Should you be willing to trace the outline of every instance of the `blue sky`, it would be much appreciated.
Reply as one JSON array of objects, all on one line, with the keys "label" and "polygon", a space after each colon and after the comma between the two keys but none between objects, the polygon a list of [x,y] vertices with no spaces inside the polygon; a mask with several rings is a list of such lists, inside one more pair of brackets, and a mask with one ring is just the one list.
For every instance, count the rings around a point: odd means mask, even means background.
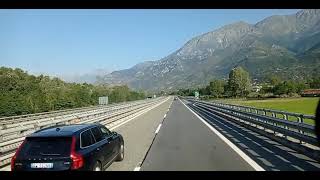
[{"label": "blue sky", "polygon": [[176,50],[193,37],[213,30],[227,24],[242,20],[252,24],[272,15],[292,14],[298,11],[293,9],[287,10],[278,10],[274,9],[264,10],[247,10],[244,9],[240,10],[0,10],[0,66],[15,67],[23,68],[29,72],[38,74],[43,73],[54,75],[80,74],[89,72],[98,68],[106,69],[110,71],[129,68],[140,62],[151,60],[158,60],[168,55]]}]

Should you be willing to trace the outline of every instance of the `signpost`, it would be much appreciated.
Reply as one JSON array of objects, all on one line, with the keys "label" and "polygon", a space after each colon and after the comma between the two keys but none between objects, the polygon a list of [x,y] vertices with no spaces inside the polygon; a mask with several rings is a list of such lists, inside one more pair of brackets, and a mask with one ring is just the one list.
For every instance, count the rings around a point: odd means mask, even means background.
[{"label": "signpost", "polygon": [[99,97],[99,105],[107,105],[108,103],[108,96],[104,96],[106,97]]},{"label": "signpost", "polygon": [[196,90],[194,94],[196,99],[199,99],[199,92],[197,91]]}]

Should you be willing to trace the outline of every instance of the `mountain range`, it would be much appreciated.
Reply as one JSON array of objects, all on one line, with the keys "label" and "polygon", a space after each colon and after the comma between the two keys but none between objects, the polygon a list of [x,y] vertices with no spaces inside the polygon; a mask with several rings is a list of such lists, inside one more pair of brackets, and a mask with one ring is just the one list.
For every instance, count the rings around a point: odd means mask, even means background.
[{"label": "mountain range", "polygon": [[100,69],[95,69],[89,72],[85,73],[64,74],[60,75],[55,75],[67,82],[84,83],[88,83],[95,84],[100,83],[104,83],[106,82],[100,81],[101,77],[104,77],[105,74],[109,74],[111,71],[108,69],[102,68],[98,68]]},{"label": "mountain range", "polygon": [[136,65],[131,68],[123,70],[115,71],[100,77],[100,82],[116,85],[121,84],[127,84],[130,88],[139,89],[155,92],[162,90],[166,91],[175,90],[179,88],[186,88],[203,86],[214,78],[219,79],[227,78],[229,72],[233,67],[241,66],[249,72],[251,77],[258,81],[263,80],[270,75],[277,75],[283,78],[298,79],[302,79],[315,74],[320,74],[320,10],[307,9],[299,11],[295,14],[287,15],[276,15],[266,18],[255,24],[251,24],[241,21],[226,25],[220,28],[193,38],[182,47],[173,53],[159,60],[153,61],[147,61]]}]

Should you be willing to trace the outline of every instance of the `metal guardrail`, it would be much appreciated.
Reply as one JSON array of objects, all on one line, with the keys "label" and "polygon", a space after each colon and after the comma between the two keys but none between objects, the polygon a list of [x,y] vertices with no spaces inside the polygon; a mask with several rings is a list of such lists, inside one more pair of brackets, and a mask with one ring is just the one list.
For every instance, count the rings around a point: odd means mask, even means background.
[{"label": "metal guardrail", "polygon": [[224,103],[219,103],[213,102],[213,103],[223,105],[236,109],[241,109],[239,110],[245,111],[252,112],[257,114],[268,115],[269,112],[269,116],[275,117],[287,120],[290,117],[294,117],[297,122],[301,123],[305,123],[304,120],[305,119],[310,119],[315,120],[315,116],[313,115],[308,115],[296,113],[283,111],[277,110],[260,108],[256,108],[248,106],[236,105]]},{"label": "metal guardrail", "polygon": [[6,122],[4,123],[11,122],[10,120],[25,119],[30,118],[36,118],[40,116],[48,116],[57,114],[61,114],[71,112],[79,111],[84,110],[95,109],[98,107],[96,106],[89,106],[91,107],[87,107],[77,108],[69,109],[53,111],[38,113],[30,114],[18,115],[14,116],[2,117],[0,118],[0,122]]},{"label": "metal guardrail", "polygon": [[[209,111],[212,110],[218,113],[221,112],[228,115],[253,124],[261,127],[265,130],[271,130],[275,134],[277,133],[288,139],[289,137],[297,140],[299,144],[307,143],[314,146],[318,147],[318,142],[315,133],[315,126],[309,124],[303,123],[303,118],[314,119],[314,116],[300,114],[288,112],[256,108],[250,107],[225,104],[213,102],[205,102],[192,99],[189,99],[189,101],[194,103],[195,106]],[[291,121],[287,118],[289,115],[297,118],[297,121]],[[280,114],[285,118],[280,118],[274,114]],[[266,112],[274,113],[270,116],[266,115]],[[259,111],[265,112],[260,114]]]},{"label": "metal guardrail", "polygon": [[2,131],[6,131],[9,129],[14,128],[18,128],[20,127],[25,128],[29,125],[35,125],[40,127],[43,125],[40,123],[45,122],[47,123],[52,121],[54,122],[57,120],[63,120],[61,119],[71,118],[75,119],[80,118],[85,115],[88,116],[91,114],[95,115],[101,113],[112,110],[121,108],[122,107],[127,107],[127,106],[136,104],[143,103],[143,101],[137,101],[133,103],[121,104],[123,103],[111,106],[104,106],[103,108],[99,107],[96,107],[96,109],[83,110],[79,112],[79,111],[67,114],[57,115],[50,117],[44,117],[32,120],[28,119],[27,119],[24,121],[18,121],[14,123],[0,125],[0,143],[1,141],[1,137]]},{"label": "metal guardrail", "polygon": [[11,157],[13,156],[16,149],[21,144],[25,137],[27,135],[37,130],[48,127],[57,125],[72,124],[91,123],[98,122],[105,125],[111,124],[121,120],[122,119],[144,110],[151,107],[164,101],[168,99],[164,97],[159,97],[159,98],[135,101],[133,102],[121,103],[110,106],[106,108],[97,107],[97,109],[86,111],[79,113],[60,116],[56,116],[55,118],[47,118],[30,121],[22,122],[18,122],[10,126],[6,126],[2,129],[0,129],[0,167],[5,166],[10,163]]},{"label": "metal guardrail", "polygon": [[[70,109],[54,111],[31,114],[28,114],[16,116],[2,117],[0,119],[0,127],[1,129],[1,125],[11,124],[19,122],[25,122],[27,121],[41,119],[49,117],[53,117],[59,115],[64,115],[87,111],[100,109],[107,108],[114,106],[117,106],[123,104],[128,104],[128,102],[124,102],[115,104],[107,105],[103,105],[86,107]],[[144,100],[140,100],[136,102],[143,101]]]}]

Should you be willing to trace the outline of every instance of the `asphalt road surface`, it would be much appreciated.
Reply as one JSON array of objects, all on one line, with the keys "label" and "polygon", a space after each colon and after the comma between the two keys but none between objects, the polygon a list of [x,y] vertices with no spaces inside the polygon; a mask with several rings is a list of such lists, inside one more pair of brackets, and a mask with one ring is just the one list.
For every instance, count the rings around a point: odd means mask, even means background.
[{"label": "asphalt road surface", "polygon": [[[123,161],[119,162],[115,162],[105,171],[209,171],[253,171],[257,170],[262,171],[320,171],[320,163],[274,141],[257,133],[247,129],[235,123],[220,117],[216,114],[201,108],[197,104],[193,104],[186,101],[175,100],[171,97],[169,100],[139,116],[114,129],[124,137],[125,145],[125,156]],[[8,165],[7,169],[11,169]]]},{"label": "asphalt road surface", "polygon": [[114,162],[108,169],[107,167],[107,171],[133,171],[137,167],[141,166],[141,164],[155,136],[155,132],[160,124],[163,120],[164,116],[167,112],[174,98],[170,98],[170,99],[159,106],[151,110],[129,122],[113,130],[122,135],[124,139],[125,145],[125,156],[123,161],[119,162]]},{"label": "asphalt road surface", "polygon": [[238,147],[251,158],[263,168],[267,171],[320,171],[320,163],[306,156],[279,143],[257,133],[247,129],[235,123],[220,117],[216,114],[203,109],[199,109],[196,104],[188,103],[188,106],[199,114],[204,119],[209,122],[212,126],[218,130],[223,134]]},{"label": "asphalt road surface", "polygon": [[[215,114],[201,110],[192,104],[185,101],[186,106],[179,100],[173,102],[171,107],[145,159],[140,170],[143,171],[185,171],[189,170],[194,171],[200,170],[209,171],[214,171],[218,170],[227,171],[231,170],[242,171],[264,170],[269,171],[320,171],[320,163],[309,158],[266,137],[260,135],[234,123],[219,117]],[[214,131],[204,124],[205,123],[216,130]],[[222,137],[217,134],[222,134]],[[191,110],[197,114],[192,113]]]},{"label": "asphalt road surface", "polygon": [[254,171],[255,169],[239,155],[217,135],[210,130],[207,126],[178,100],[174,101],[163,123],[141,168],[141,171],[196,171],[200,170],[205,171],[225,170],[248,171]]}]

